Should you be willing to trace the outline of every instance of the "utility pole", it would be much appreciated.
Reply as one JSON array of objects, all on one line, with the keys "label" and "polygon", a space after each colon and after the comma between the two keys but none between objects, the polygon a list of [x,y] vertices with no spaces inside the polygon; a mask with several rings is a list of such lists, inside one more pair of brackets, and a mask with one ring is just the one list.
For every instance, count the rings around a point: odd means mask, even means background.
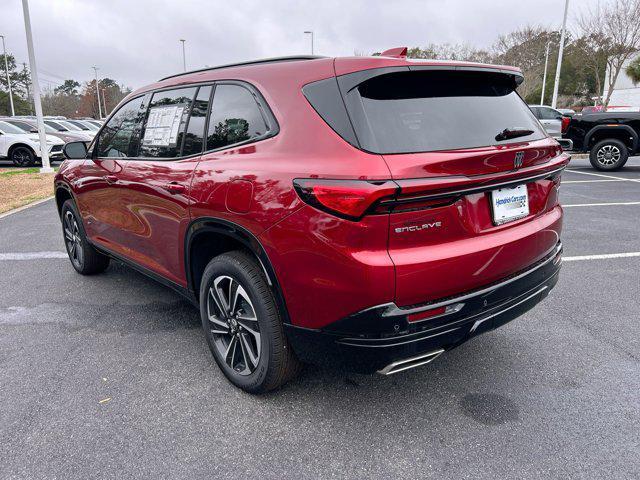
[{"label": "utility pole", "polygon": [[564,45],[566,30],[566,24],[567,16],[568,12],[569,0],[565,0],[565,5],[563,22],[562,26],[560,42],[559,51],[556,70],[554,87],[551,107],[555,109],[557,105],[557,101],[560,77],[562,60],[563,56]]},{"label": "utility pole", "polygon": [[546,46],[545,62],[543,78],[541,97],[540,104],[544,106],[544,100],[546,84],[547,73],[550,44],[552,42],[548,42]]},{"label": "utility pole", "polygon": [[28,0],[22,0],[27,46],[33,85],[33,92],[39,138],[42,167],[39,173],[52,173],[53,171],[50,165],[43,116],[40,94],[40,89],[37,71],[36,62],[33,44],[29,10]]},{"label": "utility pole", "polygon": [[0,35],[2,39],[3,49],[4,53],[4,57],[5,69],[9,95],[11,112],[11,116],[15,116],[15,112],[12,94],[12,89],[11,84],[8,67],[7,55],[5,43],[5,39],[4,35]]},{"label": "utility pole", "polygon": [[99,119],[102,119],[102,109],[101,105],[99,88],[97,71],[99,67],[93,66],[92,68],[94,69],[95,75],[96,89],[98,106],[99,108]]},{"label": "utility pole", "polygon": [[184,39],[179,39],[182,44],[182,48],[183,64],[183,71],[186,72],[186,63],[185,44],[186,40]]},{"label": "utility pole", "polygon": [[304,34],[310,34],[311,40],[311,55],[314,55],[314,32],[312,31],[304,31]]}]

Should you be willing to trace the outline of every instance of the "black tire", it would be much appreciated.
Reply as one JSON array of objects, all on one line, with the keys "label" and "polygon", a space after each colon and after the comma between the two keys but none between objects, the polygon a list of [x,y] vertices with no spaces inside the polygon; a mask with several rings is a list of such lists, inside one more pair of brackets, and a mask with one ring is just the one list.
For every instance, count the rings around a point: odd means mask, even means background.
[{"label": "black tire", "polygon": [[[283,329],[282,317],[272,292],[267,283],[263,271],[253,257],[243,251],[233,251],[215,257],[205,269],[200,287],[200,307],[202,323],[207,342],[217,364],[229,381],[238,387],[250,393],[263,393],[280,387],[299,373],[301,365],[289,345]],[[236,298],[236,308],[223,314],[220,305],[232,305],[226,299]],[[214,299],[214,282],[219,294]]]},{"label": "black tire", "polygon": [[622,141],[615,139],[606,139],[596,143],[591,149],[589,157],[591,165],[596,169],[602,171],[614,171],[623,167],[627,162],[629,155],[628,149]]},{"label": "black tire", "polygon": [[80,216],[72,200],[68,200],[64,202],[62,209],[62,224],[63,236],[67,252],[72,265],[77,272],[83,275],[90,275],[103,272],[108,266],[111,258],[99,252],[88,242]]},{"label": "black tire", "polygon": [[12,149],[10,156],[11,161],[18,167],[26,167],[34,165],[36,161],[36,158],[34,153],[28,146],[18,145]]}]

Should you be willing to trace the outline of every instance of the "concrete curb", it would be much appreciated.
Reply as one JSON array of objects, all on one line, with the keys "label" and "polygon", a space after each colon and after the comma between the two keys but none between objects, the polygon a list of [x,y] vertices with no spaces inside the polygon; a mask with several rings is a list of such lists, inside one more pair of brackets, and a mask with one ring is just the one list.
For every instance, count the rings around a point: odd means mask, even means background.
[{"label": "concrete curb", "polygon": [[54,196],[50,196],[45,198],[44,198],[22,206],[8,211],[0,214],[0,219],[4,218],[11,215],[27,209],[31,207],[36,206],[54,198]]}]

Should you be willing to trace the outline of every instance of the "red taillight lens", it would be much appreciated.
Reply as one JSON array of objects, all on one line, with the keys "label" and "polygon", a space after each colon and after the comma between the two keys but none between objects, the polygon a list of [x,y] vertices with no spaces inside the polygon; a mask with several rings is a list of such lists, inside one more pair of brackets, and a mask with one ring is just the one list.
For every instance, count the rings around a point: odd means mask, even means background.
[{"label": "red taillight lens", "polygon": [[561,133],[565,134],[567,130],[571,119],[567,116],[563,116],[561,122]]},{"label": "red taillight lens", "polygon": [[370,210],[377,201],[383,198],[392,196],[397,193],[398,187],[393,181],[372,182],[356,180],[298,179],[294,179],[294,186],[301,199],[310,205],[338,216],[352,220],[357,220]]}]

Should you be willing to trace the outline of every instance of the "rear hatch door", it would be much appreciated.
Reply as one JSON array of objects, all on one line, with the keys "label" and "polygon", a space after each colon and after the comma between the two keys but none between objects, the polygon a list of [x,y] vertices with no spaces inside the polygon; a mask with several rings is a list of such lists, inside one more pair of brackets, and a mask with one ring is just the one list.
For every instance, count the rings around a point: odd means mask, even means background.
[{"label": "rear hatch door", "polygon": [[401,187],[398,196],[382,205],[390,213],[389,254],[396,267],[396,303],[400,306],[412,305],[458,294],[490,284],[527,268],[553,250],[559,238],[561,212],[557,204],[558,173],[568,160],[556,142],[548,137],[537,120],[516,92],[516,77],[499,71],[478,69],[394,67],[339,76],[338,82],[361,149],[383,155],[394,181]]}]

